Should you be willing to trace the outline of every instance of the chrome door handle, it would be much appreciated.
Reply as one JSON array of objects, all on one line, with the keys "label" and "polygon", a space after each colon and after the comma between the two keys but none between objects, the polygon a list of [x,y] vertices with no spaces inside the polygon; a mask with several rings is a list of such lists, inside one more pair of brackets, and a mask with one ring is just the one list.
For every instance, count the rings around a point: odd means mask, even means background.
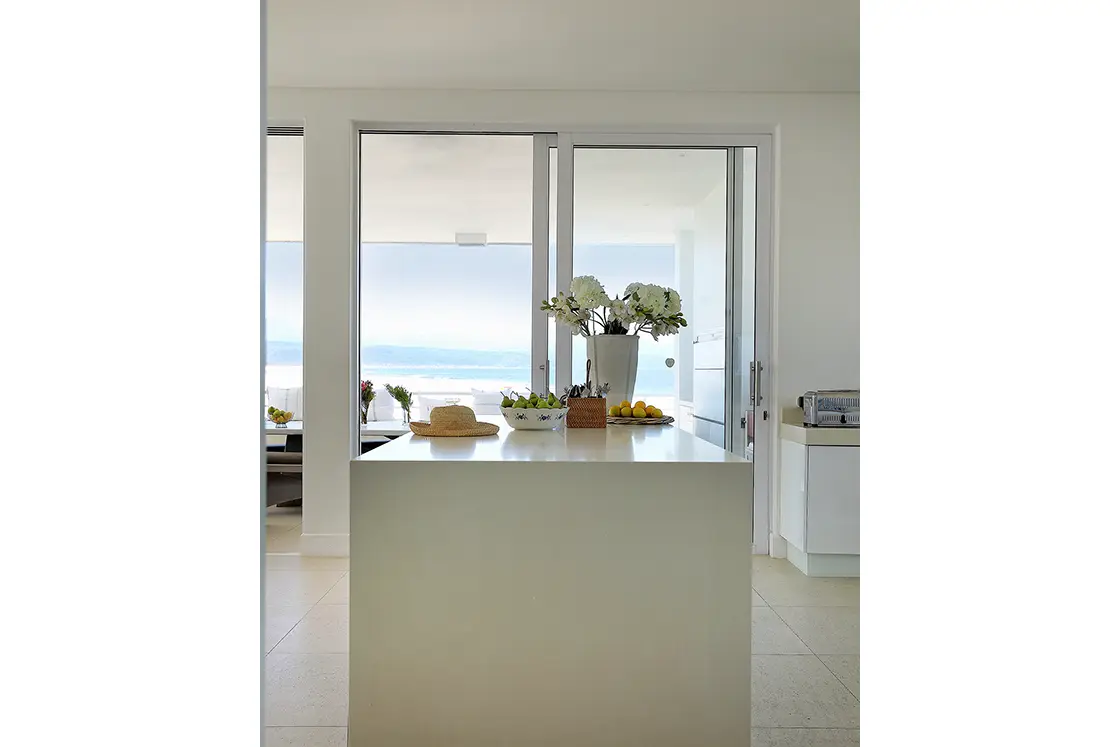
[{"label": "chrome door handle", "polygon": [[761,362],[756,362],[753,366],[757,380],[756,382],[752,384],[752,390],[755,395],[754,399],[758,405],[762,403],[763,399],[761,391],[762,376],[761,376],[763,368]]},{"label": "chrome door handle", "polygon": [[756,361],[751,361],[749,368],[749,403],[752,407],[756,405]]}]

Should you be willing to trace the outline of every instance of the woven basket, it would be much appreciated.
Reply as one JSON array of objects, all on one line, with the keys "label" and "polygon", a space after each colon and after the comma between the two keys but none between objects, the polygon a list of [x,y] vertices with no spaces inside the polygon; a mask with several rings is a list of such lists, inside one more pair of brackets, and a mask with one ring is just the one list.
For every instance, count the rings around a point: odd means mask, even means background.
[{"label": "woven basket", "polygon": [[566,418],[567,428],[606,428],[606,398],[569,398],[566,404],[569,409]]}]

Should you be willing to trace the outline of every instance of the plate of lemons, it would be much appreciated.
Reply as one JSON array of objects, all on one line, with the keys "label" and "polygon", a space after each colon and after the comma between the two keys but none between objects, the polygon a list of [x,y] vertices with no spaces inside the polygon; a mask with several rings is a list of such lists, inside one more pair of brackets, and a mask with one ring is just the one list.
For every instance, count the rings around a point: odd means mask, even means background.
[{"label": "plate of lemons", "polygon": [[608,411],[607,423],[619,425],[663,425],[673,423],[675,419],[670,416],[665,416],[662,411],[653,404],[638,400],[632,403],[624,399],[620,404],[610,407]]}]

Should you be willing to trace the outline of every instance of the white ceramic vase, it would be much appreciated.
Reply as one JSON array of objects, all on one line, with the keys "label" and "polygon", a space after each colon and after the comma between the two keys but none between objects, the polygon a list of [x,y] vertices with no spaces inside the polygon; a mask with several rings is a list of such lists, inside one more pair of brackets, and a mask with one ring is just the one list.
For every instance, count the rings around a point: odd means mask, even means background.
[{"label": "white ceramic vase", "polygon": [[608,403],[617,403],[623,400],[633,401],[638,361],[638,335],[594,335],[587,338],[587,354],[591,364],[591,381],[593,387],[602,384],[610,384],[610,392],[607,396]]}]

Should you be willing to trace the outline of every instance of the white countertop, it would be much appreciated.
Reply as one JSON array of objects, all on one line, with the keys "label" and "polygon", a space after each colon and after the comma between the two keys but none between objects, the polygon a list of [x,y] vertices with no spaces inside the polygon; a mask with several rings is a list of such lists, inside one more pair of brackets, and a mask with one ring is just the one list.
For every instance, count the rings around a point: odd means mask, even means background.
[{"label": "white countertop", "polygon": [[508,461],[682,463],[733,463],[745,460],[673,426],[609,426],[604,429],[568,429],[564,427],[548,431],[513,430],[500,419],[478,418],[501,424],[497,435],[486,437],[453,437],[427,438],[411,433],[358,457],[355,462],[423,462],[456,461],[492,462]]},{"label": "white countertop", "polygon": [[805,426],[802,419],[802,411],[798,408],[788,408],[783,414],[783,420],[780,427],[780,438],[801,444],[813,446],[860,446],[860,429],[856,427],[823,427]]}]

